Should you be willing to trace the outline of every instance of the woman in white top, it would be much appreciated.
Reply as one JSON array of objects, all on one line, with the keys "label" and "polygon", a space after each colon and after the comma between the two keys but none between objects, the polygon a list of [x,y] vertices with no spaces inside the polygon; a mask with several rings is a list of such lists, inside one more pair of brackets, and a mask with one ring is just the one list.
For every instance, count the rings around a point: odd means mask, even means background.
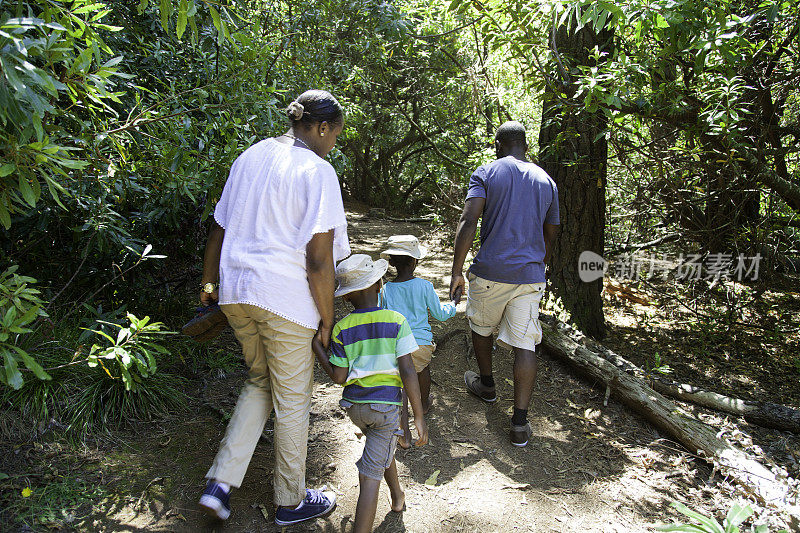
[{"label": "woman in white top", "polygon": [[284,135],[263,140],[250,147],[235,160],[216,209],[204,256],[202,302],[207,305],[218,301],[242,347],[249,373],[215,460],[206,476],[209,481],[199,504],[211,515],[224,520],[230,515],[230,489],[239,488],[268,416],[275,409],[275,465],[273,477],[277,525],[289,525],[327,513],[335,506],[335,494],[305,487],[305,468],[314,361],[310,343],[316,332],[327,349],[334,320],[334,264],[350,254],[339,182],[332,166],[325,161],[343,127],[343,110],[337,100],[327,91],[314,90],[303,93],[286,108],[291,127]]}]

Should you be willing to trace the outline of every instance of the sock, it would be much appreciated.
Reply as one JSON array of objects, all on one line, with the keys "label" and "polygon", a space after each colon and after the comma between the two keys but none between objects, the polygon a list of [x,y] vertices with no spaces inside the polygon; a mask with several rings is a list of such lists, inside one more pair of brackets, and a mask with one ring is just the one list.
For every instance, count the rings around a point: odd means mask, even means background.
[{"label": "sock", "polygon": [[495,383],[493,377],[493,375],[489,374],[491,375],[480,375],[480,380],[482,384],[486,387],[492,388],[495,387]]},{"label": "sock", "polygon": [[527,424],[527,417],[528,409],[521,409],[514,407],[513,415],[510,422],[514,425],[521,426]]},{"label": "sock", "polygon": [[226,483],[222,482],[217,482],[217,484],[223,491],[227,493],[230,492],[230,485]]}]

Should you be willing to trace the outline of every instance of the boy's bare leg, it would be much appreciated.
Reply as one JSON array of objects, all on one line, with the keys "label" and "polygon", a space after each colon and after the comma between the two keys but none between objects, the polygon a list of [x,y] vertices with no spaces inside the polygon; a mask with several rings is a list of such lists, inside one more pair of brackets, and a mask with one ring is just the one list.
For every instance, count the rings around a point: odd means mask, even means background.
[{"label": "boy's bare leg", "polygon": [[405,508],[405,495],[400,484],[395,460],[393,457],[390,467],[386,469],[384,477],[389,487],[391,496],[391,509],[395,512],[402,512]]},{"label": "boy's bare leg", "polygon": [[427,414],[431,405],[430,393],[431,383],[430,367],[428,364],[422,371],[417,374],[419,383],[423,410],[424,414]]},{"label": "boy's bare leg", "polygon": [[400,424],[404,434],[398,440],[398,445],[404,449],[409,449],[412,442],[412,437],[409,425],[409,411],[408,398],[404,389],[402,393],[403,404],[401,410]]},{"label": "boy's bare leg", "polygon": [[355,519],[353,533],[368,533],[372,531],[377,508],[380,480],[376,480],[359,473],[359,480],[360,490],[355,515]]}]

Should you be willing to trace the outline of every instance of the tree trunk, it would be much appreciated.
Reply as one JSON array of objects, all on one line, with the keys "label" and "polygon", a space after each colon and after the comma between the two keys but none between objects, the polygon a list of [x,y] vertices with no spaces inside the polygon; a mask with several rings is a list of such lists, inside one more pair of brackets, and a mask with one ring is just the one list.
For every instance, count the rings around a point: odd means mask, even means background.
[{"label": "tree trunk", "polygon": [[547,352],[566,362],[587,376],[604,384],[618,400],[634,410],[659,429],[682,444],[691,452],[701,455],[718,466],[723,474],[734,480],[763,504],[786,510],[793,516],[798,516],[797,501],[789,501],[789,487],[785,476],[779,476],[752,457],[717,437],[716,430],[697,420],[643,382],[592,350],[573,339],[568,331],[563,331],[543,322],[543,346]]},{"label": "tree trunk", "polygon": [[602,308],[602,278],[589,283],[581,282],[578,272],[578,258],[582,251],[591,251],[602,256],[604,247],[605,209],[605,192],[607,168],[607,141],[603,134],[607,129],[607,118],[600,112],[591,113],[585,110],[582,97],[576,98],[575,79],[570,73],[576,66],[594,66],[598,63],[589,56],[596,46],[603,52],[609,53],[612,45],[612,32],[606,29],[597,34],[589,24],[577,31],[563,26],[554,30],[550,46],[563,65],[559,65],[562,75],[567,77],[556,91],[545,91],[539,142],[540,164],[556,182],[559,192],[561,225],[550,269],[550,276],[555,294],[559,296],[574,322],[588,335],[600,339],[605,336],[605,323]]}]

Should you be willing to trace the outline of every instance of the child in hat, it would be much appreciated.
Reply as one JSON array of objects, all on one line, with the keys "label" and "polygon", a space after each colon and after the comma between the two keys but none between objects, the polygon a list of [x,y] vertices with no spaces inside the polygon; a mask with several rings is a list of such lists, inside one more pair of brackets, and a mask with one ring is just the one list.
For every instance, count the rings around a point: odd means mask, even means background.
[{"label": "child in hat", "polygon": [[[389,263],[396,268],[397,274],[393,281],[386,283],[384,290],[385,307],[400,313],[407,318],[419,348],[411,356],[418,378],[422,400],[423,411],[426,415],[430,407],[430,389],[431,379],[429,366],[436,347],[433,341],[433,337],[428,319],[428,311],[436,319],[443,322],[455,315],[456,309],[454,303],[442,304],[437,295],[431,282],[414,276],[414,272],[419,260],[426,256],[427,251],[414,235],[396,235],[389,238],[388,248],[380,254],[389,259]],[[398,444],[403,448],[409,448],[411,441],[407,402],[404,397],[401,422],[404,433]]]},{"label": "child in hat", "polygon": [[400,433],[400,412],[404,388],[414,411],[419,438],[416,443],[419,447],[427,443],[427,427],[425,423],[417,376],[410,354],[418,349],[417,344],[407,321],[401,314],[378,306],[378,296],[382,286],[382,277],[388,268],[388,263],[383,259],[373,262],[367,255],[355,254],[339,263],[336,268],[337,287],[335,294],[350,302],[355,309],[335,325],[331,337],[331,357],[327,354],[321,340],[315,336],[312,342],[312,347],[319,364],[335,383],[345,385],[340,404],[366,437],[363,454],[358,463],[360,491],[355,514],[354,533],[372,531],[376,511],[380,482],[383,477],[389,486],[393,511],[399,512],[404,509],[405,497],[400,485],[394,455]]}]

